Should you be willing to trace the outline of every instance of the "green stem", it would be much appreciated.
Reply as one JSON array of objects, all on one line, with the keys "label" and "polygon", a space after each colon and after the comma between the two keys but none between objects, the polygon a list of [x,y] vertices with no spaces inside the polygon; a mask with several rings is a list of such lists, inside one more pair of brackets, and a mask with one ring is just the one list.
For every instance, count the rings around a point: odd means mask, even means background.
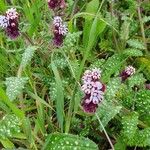
[{"label": "green stem", "polygon": [[74,87],[74,91],[72,97],[72,99],[70,100],[68,112],[66,119],[65,132],[66,133],[68,133],[70,128],[71,120],[73,112],[73,108],[74,104],[76,91],[78,86],[77,87],[77,82]]},{"label": "green stem", "polygon": [[[116,38],[116,33],[114,29],[112,29],[112,32],[115,45],[118,52],[120,52],[120,48],[119,48],[117,39]],[[111,1],[110,4],[111,17],[112,19],[115,15],[114,16],[113,3],[115,2]]]},{"label": "green stem", "polygon": [[138,7],[137,8],[139,21],[140,23],[141,32],[143,40],[145,47],[145,53],[148,54],[147,48],[147,44],[146,40],[145,35],[144,27],[142,19],[140,7],[141,2],[142,1],[138,0]]},{"label": "green stem", "polygon": [[99,122],[99,123],[103,130],[105,134],[110,145],[112,149],[113,150],[115,150],[113,145],[108,135],[106,130],[105,129],[105,128],[102,123],[97,113],[95,113],[96,116]]},{"label": "green stem", "polygon": [[79,0],[75,0],[73,6],[72,11],[70,17],[71,15],[71,19],[73,17],[75,10],[77,4]]}]

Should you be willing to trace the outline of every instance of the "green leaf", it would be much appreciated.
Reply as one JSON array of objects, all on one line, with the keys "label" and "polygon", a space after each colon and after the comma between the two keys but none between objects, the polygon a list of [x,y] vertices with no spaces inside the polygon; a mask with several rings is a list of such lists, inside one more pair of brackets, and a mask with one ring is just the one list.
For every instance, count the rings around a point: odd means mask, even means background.
[{"label": "green leaf", "polygon": [[[88,44],[89,44],[91,48],[93,47],[95,43],[98,36],[99,35],[101,34],[99,33],[102,33],[106,26],[106,23],[98,18],[96,15],[94,20],[94,16],[90,17],[92,16],[87,15],[85,18],[85,20],[83,32],[83,43],[85,47],[86,48]],[[87,4],[86,12],[90,14],[96,14],[99,6],[99,1],[97,0],[93,0]]]},{"label": "green leaf", "polygon": [[122,120],[123,130],[121,131],[123,138],[124,136],[124,141],[130,142],[133,141],[133,138],[138,128],[137,129],[138,119],[138,114],[134,112],[131,113],[125,116],[123,116]]},{"label": "green leaf", "polygon": [[[89,39],[89,35],[92,24],[94,18],[90,18],[86,17],[85,20],[83,32],[83,44],[86,46],[88,43]],[[99,4],[99,0],[93,0],[87,4],[86,12],[88,13],[95,14],[96,14],[96,13],[98,9]]]},{"label": "green leaf", "polygon": [[26,91],[28,94],[30,96],[34,99],[36,100],[40,103],[48,107],[54,111],[54,110],[51,105],[48,104],[45,100],[41,98],[37,95],[29,91]]},{"label": "green leaf", "polygon": [[128,78],[128,83],[130,88],[135,87],[133,86],[138,86],[142,85],[143,86],[146,80],[143,76],[143,74],[136,74]]},{"label": "green leaf", "polygon": [[3,11],[7,8],[6,7],[5,1],[1,0],[0,3],[0,10]]},{"label": "green leaf", "polygon": [[129,36],[129,32],[130,22],[128,20],[124,20],[123,25],[122,23],[121,29],[120,38],[124,41],[128,40]]},{"label": "green leaf", "polygon": [[136,59],[136,64],[141,68],[143,68],[143,72],[147,79],[150,80],[150,57],[140,57]]},{"label": "green leaf", "polygon": [[9,107],[16,116],[18,116],[18,118],[23,119],[25,118],[24,112],[16,107],[9,99],[2,88],[0,86],[0,100],[5,103],[5,104],[9,106]]},{"label": "green leaf", "polygon": [[126,145],[120,137],[116,139],[118,140],[117,141],[115,145],[114,146],[115,150],[126,150],[126,148],[127,150]]},{"label": "green leaf", "polygon": [[42,150],[54,150],[52,149],[61,150],[98,150],[98,148],[96,144],[92,141],[86,138],[77,136],[78,135],[65,134],[55,133],[50,135],[49,135],[44,146]]},{"label": "green leaf", "polygon": [[121,66],[125,60],[125,59],[122,55],[116,54],[112,55],[114,56],[109,57],[107,61],[103,64],[102,69],[103,70],[102,75],[102,81],[107,82],[108,82],[111,76],[112,75],[117,71],[115,70],[119,70],[121,67]]},{"label": "green leaf", "polygon": [[22,124],[25,136],[27,137],[27,139],[30,144],[31,145],[35,145],[35,140],[34,142],[35,139],[33,134],[34,134],[32,130],[31,120],[27,117],[22,121]]},{"label": "green leaf", "polygon": [[6,148],[8,149],[6,150],[10,149],[14,149],[15,146],[14,145],[8,138],[4,139],[0,139],[1,144]]},{"label": "green leaf", "polygon": [[[108,102],[104,101],[100,106],[97,111],[98,116],[99,116],[104,127],[107,126],[107,125],[109,122],[110,121],[119,113],[122,107],[120,106],[118,106],[112,103],[113,102]],[[99,129],[102,131],[102,128]]]},{"label": "green leaf", "polygon": [[123,117],[122,123],[123,125],[123,130],[121,131],[121,135],[123,142],[127,144],[129,146],[134,146],[143,147],[150,146],[150,127],[149,127],[142,129],[138,129],[137,124],[138,126],[138,114],[135,112],[133,112]]},{"label": "green leaf", "polygon": [[28,22],[29,22],[29,27],[28,25],[29,29],[29,32],[28,32],[30,36],[32,36],[34,32],[38,33],[38,29],[36,28],[38,28],[41,21],[42,12],[41,14],[40,12],[41,8],[43,4],[44,3],[40,0],[36,0],[35,2],[31,1],[30,2],[28,1],[23,1],[25,2],[21,4],[23,4],[23,11],[25,15]]},{"label": "green leaf", "polygon": [[14,134],[19,133],[20,133],[20,121],[18,117],[14,115],[10,114],[9,115],[5,115],[0,122],[0,139],[7,139],[9,137],[13,137]]},{"label": "green leaf", "polygon": [[106,89],[106,97],[108,101],[112,101],[113,97],[114,98],[118,91],[121,86],[121,80],[118,76],[118,78],[112,78],[108,83]]},{"label": "green leaf", "polygon": [[35,51],[37,48],[36,46],[30,46],[28,47],[27,47],[25,51],[22,55],[22,59],[21,64],[25,69],[26,66],[31,60],[33,56]]},{"label": "green leaf", "polygon": [[150,16],[144,16],[142,20],[143,20],[143,23],[149,22],[150,20]]},{"label": "green leaf", "polygon": [[58,70],[53,61],[52,60],[51,66],[55,77],[56,87],[57,93],[56,102],[56,106],[57,118],[62,132],[63,132],[63,128],[64,116],[64,98],[63,87],[62,83]]},{"label": "green leaf", "polygon": [[23,78],[15,77],[8,77],[10,78],[6,78],[6,82],[5,83],[7,87],[6,92],[6,93],[11,101],[12,101],[21,93],[23,88],[24,88],[24,84],[26,83],[28,78],[25,78],[21,77]]},{"label": "green leaf", "polygon": [[147,128],[146,128],[142,130],[138,130],[138,131],[134,138],[135,138],[135,142],[130,144],[130,145],[134,145],[135,146],[136,145],[140,147],[143,147],[150,146],[150,127],[149,127]]},{"label": "green leaf", "polygon": [[128,43],[130,47],[143,50],[145,49],[144,43],[143,43],[140,41],[136,39],[131,39],[126,42]]},{"label": "green leaf", "polygon": [[135,107],[136,105],[136,111],[138,111],[141,115],[145,115],[150,116],[150,110],[149,112],[150,108],[150,90],[142,90],[138,92],[136,96],[136,100],[135,103],[136,101]]},{"label": "green leaf", "polygon": [[123,51],[123,53],[124,55],[130,57],[134,57],[143,56],[143,54],[141,50],[137,49],[130,48]]}]

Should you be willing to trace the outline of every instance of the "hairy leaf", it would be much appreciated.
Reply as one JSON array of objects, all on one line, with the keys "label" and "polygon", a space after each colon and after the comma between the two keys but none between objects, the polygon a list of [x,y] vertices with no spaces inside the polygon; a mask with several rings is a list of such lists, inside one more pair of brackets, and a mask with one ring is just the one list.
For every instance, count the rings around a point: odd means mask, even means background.
[{"label": "hairy leaf", "polygon": [[124,141],[128,141],[126,142],[132,141],[135,134],[138,128],[137,129],[138,119],[138,114],[134,112],[128,115],[124,116],[123,115],[122,122],[123,127],[122,134],[123,138],[124,136]]},{"label": "hairy leaf", "polygon": [[6,92],[6,93],[9,98],[9,99],[13,101],[21,92],[24,87],[25,83],[27,82],[27,78],[21,77],[23,78],[15,77],[8,77],[10,78],[6,78],[6,82],[5,83],[7,87]]},{"label": "hairy leaf", "polygon": [[[99,116],[104,127],[110,122],[108,121],[111,121],[120,111],[122,107],[123,106],[118,106],[114,104],[112,103],[114,102],[105,102],[107,101],[103,102],[102,105],[101,103],[99,109],[97,111],[98,116]],[[99,129],[102,130],[102,128]]]},{"label": "hairy leaf", "polygon": [[13,137],[13,134],[21,132],[20,131],[20,122],[18,117],[14,115],[10,114],[9,115],[5,115],[0,122],[0,140],[1,138],[4,139],[8,137]]},{"label": "hairy leaf", "polygon": [[114,78],[109,81],[106,88],[106,97],[108,101],[112,101],[113,97],[114,98],[118,91],[121,86],[121,80],[118,76],[118,78]]},{"label": "hairy leaf", "polygon": [[54,63],[53,61],[51,64],[53,72],[55,77],[56,85],[57,96],[56,97],[56,105],[57,115],[58,121],[62,132],[63,130],[64,114],[64,98],[63,87],[61,79],[57,68]]},{"label": "hairy leaf", "polygon": [[121,66],[123,63],[125,59],[122,55],[116,54],[112,55],[114,56],[109,57],[107,61],[103,64],[102,69],[103,70],[102,75],[102,79],[104,82],[108,82],[111,76],[112,75],[117,71],[115,70],[119,70],[121,67]]},{"label": "hairy leaf", "polygon": [[136,39],[131,39],[126,42],[128,43],[130,47],[144,50],[145,48],[144,44],[140,41]]},{"label": "hairy leaf", "polygon": [[150,90],[142,90],[138,92],[136,98],[136,110],[142,115],[149,115],[150,117],[150,110],[149,112],[150,108]]},{"label": "hairy leaf", "polygon": [[31,60],[33,56],[35,51],[37,48],[36,46],[31,46],[27,47],[25,51],[22,55],[22,59],[21,64],[23,67],[27,67],[26,66]]},{"label": "hairy leaf", "polygon": [[128,78],[128,83],[130,88],[135,87],[133,86],[138,86],[142,85],[143,86],[146,80],[143,76],[143,74],[136,74]]},{"label": "hairy leaf", "polygon": [[43,150],[48,150],[46,149],[51,150],[55,149],[58,150],[98,150],[98,148],[96,144],[92,141],[86,138],[77,136],[78,135],[65,134],[56,133],[49,135],[45,144],[43,148]]},{"label": "hairy leaf", "polygon": [[123,54],[126,56],[131,57],[136,57],[144,55],[143,54],[141,50],[137,49],[130,48],[125,50],[124,50]]}]

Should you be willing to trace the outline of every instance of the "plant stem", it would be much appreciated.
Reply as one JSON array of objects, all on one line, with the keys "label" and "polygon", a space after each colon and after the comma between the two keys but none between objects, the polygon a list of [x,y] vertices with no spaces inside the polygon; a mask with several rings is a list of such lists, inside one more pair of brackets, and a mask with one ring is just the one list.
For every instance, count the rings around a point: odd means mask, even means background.
[{"label": "plant stem", "polygon": [[113,150],[115,150],[113,145],[107,133],[107,132],[104,127],[97,113],[95,113],[96,116],[99,122],[99,123],[103,130],[105,134],[110,145],[112,149]]},{"label": "plant stem", "polygon": [[77,4],[79,0],[75,0],[73,6],[71,14],[71,19],[73,17],[75,10]]},{"label": "plant stem", "polygon": [[23,33],[21,33],[24,38],[32,45],[34,45],[34,44],[30,38],[27,34],[22,32]]},{"label": "plant stem", "polygon": [[147,47],[147,45],[145,35],[144,27],[142,19],[140,7],[141,2],[142,1],[138,0],[138,7],[137,8],[139,21],[140,23],[141,32],[143,40],[145,47],[145,53],[148,54]]},{"label": "plant stem", "polygon": [[[118,52],[120,52],[119,45],[118,47],[118,42],[116,38],[116,34],[114,29],[112,29],[112,32],[115,45]],[[113,1],[111,1],[110,4],[111,17],[112,19],[115,15],[114,14],[113,5]]]},{"label": "plant stem", "polygon": [[68,112],[66,119],[65,132],[66,133],[68,133],[70,128],[71,120],[72,115],[73,111],[73,109],[75,97],[77,86],[79,84],[76,83],[74,87],[73,96],[72,94],[72,99],[70,100]]},{"label": "plant stem", "polygon": [[[23,109],[25,107],[23,101],[23,94],[22,93],[18,96],[20,103],[20,107]],[[23,68],[21,64],[20,64],[19,68],[17,72],[17,77],[20,78],[21,78],[23,70]]]}]

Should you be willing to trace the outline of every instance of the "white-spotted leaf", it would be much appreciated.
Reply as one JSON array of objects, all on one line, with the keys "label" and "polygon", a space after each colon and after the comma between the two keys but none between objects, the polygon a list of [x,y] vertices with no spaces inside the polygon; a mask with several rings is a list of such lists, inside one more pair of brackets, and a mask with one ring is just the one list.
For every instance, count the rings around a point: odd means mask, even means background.
[{"label": "white-spotted leaf", "polygon": [[33,56],[35,51],[37,48],[36,46],[31,46],[27,47],[25,51],[22,55],[22,60],[21,64],[23,67],[27,67],[26,66],[31,60]]},{"label": "white-spotted leaf", "polygon": [[56,133],[49,135],[44,146],[42,150],[98,150],[98,146],[92,141],[86,138],[77,136],[77,135],[68,134],[60,133]]},{"label": "white-spotted leaf", "polygon": [[27,78],[23,77],[22,78],[16,77],[9,77],[8,79],[7,77],[5,83],[7,87],[6,92],[7,95],[12,102],[21,92],[24,87],[25,83],[27,82]]}]

